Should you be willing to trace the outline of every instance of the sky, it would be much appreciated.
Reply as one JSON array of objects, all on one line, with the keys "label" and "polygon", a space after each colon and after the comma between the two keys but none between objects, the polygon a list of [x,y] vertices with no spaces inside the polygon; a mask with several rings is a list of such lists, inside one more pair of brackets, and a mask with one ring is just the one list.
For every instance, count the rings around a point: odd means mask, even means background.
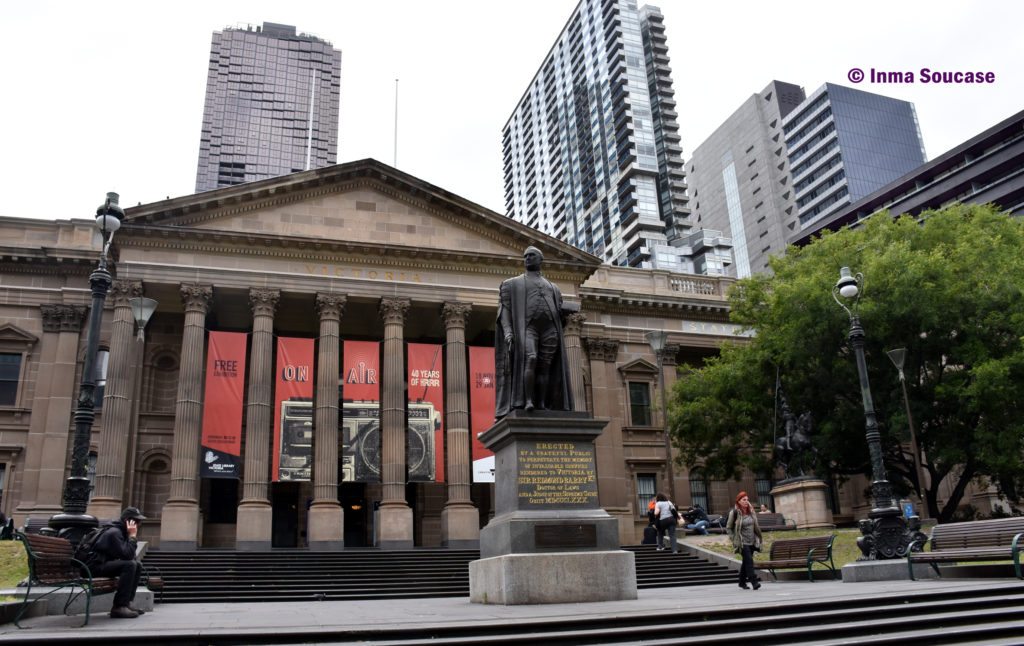
[{"label": "sky", "polygon": [[[329,41],[342,52],[338,162],[372,157],[495,211],[504,213],[501,130],[577,4],[575,0],[354,0],[267,2],[260,0],[159,3],[141,2],[35,2],[0,3],[0,89],[0,216],[50,219],[91,218],[108,190],[119,192],[124,207],[194,193],[211,32],[265,21],[289,24]],[[664,13],[684,158],[749,97],[775,79],[802,85],[808,94],[827,81],[914,102],[929,160],[1024,108],[1024,37],[1024,4],[1015,0],[964,1],[758,2],[751,0],[665,0],[653,3]],[[991,84],[922,83],[919,70],[994,72]],[[914,73],[914,84],[871,84],[870,69]],[[852,67],[869,76],[857,85],[847,80]],[[398,82],[397,159],[395,155],[395,78]]]}]

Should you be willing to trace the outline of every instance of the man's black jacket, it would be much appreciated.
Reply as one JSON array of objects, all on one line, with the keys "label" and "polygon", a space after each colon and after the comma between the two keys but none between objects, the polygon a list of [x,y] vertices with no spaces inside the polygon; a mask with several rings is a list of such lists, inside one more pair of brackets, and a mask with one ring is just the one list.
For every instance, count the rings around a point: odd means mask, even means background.
[{"label": "man's black jacket", "polygon": [[129,539],[125,521],[119,520],[105,525],[104,531],[94,545],[94,561],[96,565],[116,560],[134,560],[136,552],[136,543],[135,539]]}]

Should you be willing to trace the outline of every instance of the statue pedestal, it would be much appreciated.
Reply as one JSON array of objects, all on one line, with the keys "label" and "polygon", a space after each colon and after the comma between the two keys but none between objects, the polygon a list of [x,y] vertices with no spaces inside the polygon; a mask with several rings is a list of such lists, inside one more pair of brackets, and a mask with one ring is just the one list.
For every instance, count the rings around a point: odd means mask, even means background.
[{"label": "statue pedestal", "polygon": [[481,442],[495,453],[495,516],[480,533],[481,559],[470,563],[470,597],[472,602],[506,604],[564,603],[637,599],[634,554],[619,549],[618,521],[598,506],[597,485],[593,440],[602,432],[608,421],[591,419],[587,413],[555,411],[527,412],[516,410],[497,422],[480,437]]},{"label": "statue pedestal", "polygon": [[834,527],[829,501],[829,489],[827,484],[820,479],[807,477],[784,480],[777,484],[770,492],[774,500],[776,512],[782,514],[785,519],[795,521],[797,529],[824,528]]}]

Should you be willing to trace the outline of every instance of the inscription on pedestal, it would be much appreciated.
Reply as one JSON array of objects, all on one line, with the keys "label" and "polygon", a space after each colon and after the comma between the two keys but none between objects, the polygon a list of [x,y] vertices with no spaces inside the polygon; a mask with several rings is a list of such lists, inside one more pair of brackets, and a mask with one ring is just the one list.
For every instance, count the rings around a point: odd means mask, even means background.
[{"label": "inscription on pedestal", "polygon": [[597,548],[597,533],[595,524],[572,524],[570,525],[535,525],[535,544],[537,548]]},{"label": "inscription on pedestal", "polygon": [[592,443],[564,441],[520,441],[517,446],[518,478],[517,487],[518,509],[548,509],[595,508],[599,505],[594,458],[594,448]]}]

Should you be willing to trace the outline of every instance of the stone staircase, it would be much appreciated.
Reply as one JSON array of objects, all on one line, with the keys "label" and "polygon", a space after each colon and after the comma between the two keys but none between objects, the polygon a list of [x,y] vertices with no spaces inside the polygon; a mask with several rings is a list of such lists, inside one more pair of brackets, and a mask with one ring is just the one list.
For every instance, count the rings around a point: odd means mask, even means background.
[{"label": "stone staircase", "polygon": [[[164,581],[162,603],[252,602],[447,597],[469,596],[468,563],[480,557],[476,550],[419,549],[403,551],[384,551],[373,549],[352,549],[338,552],[315,552],[303,550],[275,550],[267,552],[243,552],[231,550],[202,550],[194,552],[172,552],[150,551],[143,563],[158,568]],[[638,588],[648,588],[733,583],[737,575],[726,568],[692,556],[655,551],[652,545],[623,548],[635,552]]]}]

